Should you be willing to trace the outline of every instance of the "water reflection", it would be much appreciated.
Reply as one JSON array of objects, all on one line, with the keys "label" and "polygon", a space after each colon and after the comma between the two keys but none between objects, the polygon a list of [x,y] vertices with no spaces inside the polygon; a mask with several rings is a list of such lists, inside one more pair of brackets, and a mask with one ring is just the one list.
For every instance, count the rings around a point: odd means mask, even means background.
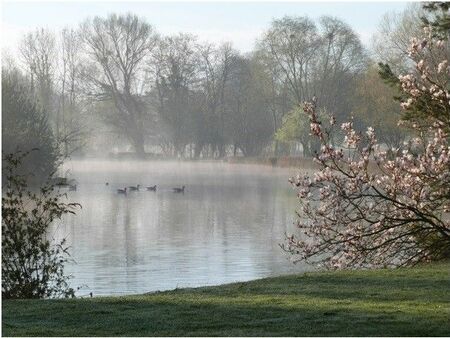
[{"label": "water reflection", "polygon": [[[140,293],[177,287],[207,285],[246,280],[306,270],[305,266],[291,264],[278,245],[283,240],[285,231],[292,231],[296,198],[287,180],[296,170],[250,165],[230,165],[225,163],[141,162],[95,161],[70,161],[66,166],[78,182],[78,190],[69,192],[69,198],[82,204],[83,208],[74,217],[70,216],[59,228],[59,235],[68,235],[73,257],[78,262],[67,267],[67,272],[74,274],[73,286],[88,284],[86,292],[93,291],[95,295]],[[157,192],[147,191],[132,192],[125,196],[116,193],[116,189],[138,184],[145,186],[158,185]],[[182,194],[172,193],[172,187],[186,185],[186,192]]]}]

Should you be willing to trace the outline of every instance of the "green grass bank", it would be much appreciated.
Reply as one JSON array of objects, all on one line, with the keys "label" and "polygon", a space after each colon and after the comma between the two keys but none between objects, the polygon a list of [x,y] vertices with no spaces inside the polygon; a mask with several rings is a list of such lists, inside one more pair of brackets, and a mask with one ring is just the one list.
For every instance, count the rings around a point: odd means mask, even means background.
[{"label": "green grass bank", "polygon": [[262,279],[249,282],[191,289],[181,289],[165,292],[141,295],[62,300],[10,300],[2,302],[2,336],[215,336],[366,336],[450,336],[450,262],[392,270],[321,272]]}]

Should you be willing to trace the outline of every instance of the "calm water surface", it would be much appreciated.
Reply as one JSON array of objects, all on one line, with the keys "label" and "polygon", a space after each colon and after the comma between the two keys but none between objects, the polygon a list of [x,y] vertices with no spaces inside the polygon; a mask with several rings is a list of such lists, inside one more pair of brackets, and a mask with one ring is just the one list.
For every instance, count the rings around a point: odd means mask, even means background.
[{"label": "calm water surface", "polygon": [[[298,172],[294,169],[274,168],[267,166],[204,162],[192,163],[185,162],[113,161],[81,160],[68,162],[65,167],[78,182],[77,191],[68,192],[69,199],[81,203],[83,207],[75,216],[69,216],[55,231],[58,236],[66,236],[71,247],[71,253],[76,263],[67,265],[66,272],[74,275],[71,283],[74,287],[86,285],[78,294],[82,295],[92,291],[95,295],[128,294],[195,286],[211,285],[304,271],[308,266],[291,264],[288,257],[278,246],[283,242],[285,232],[292,232],[296,206],[295,193],[287,179]],[[138,184],[145,186],[158,185],[157,192],[146,191],[132,192],[125,196],[116,193],[116,189]],[[172,193],[172,187],[186,185],[185,194]]]}]

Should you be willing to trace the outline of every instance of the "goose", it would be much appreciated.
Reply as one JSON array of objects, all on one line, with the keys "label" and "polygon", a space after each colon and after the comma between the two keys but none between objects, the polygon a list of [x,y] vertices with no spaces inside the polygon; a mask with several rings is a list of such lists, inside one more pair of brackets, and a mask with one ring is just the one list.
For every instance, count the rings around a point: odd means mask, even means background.
[{"label": "goose", "polygon": [[173,192],[176,193],[184,193],[185,187],[183,184],[182,188],[177,188],[179,187],[173,188]]},{"label": "goose", "polygon": [[123,189],[117,189],[117,193],[120,194],[127,194],[127,188],[126,187]]},{"label": "goose", "polygon": [[108,186],[109,184],[109,182],[106,182],[105,185]]},{"label": "goose", "polygon": [[129,186],[130,191],[138,191],[140,186],[139,184],[136,186]]},{"label": "goose", "polygon": [[147,186],[147,191],[156,191],[157,187],[157,185],[152,186],[148,187]]}]

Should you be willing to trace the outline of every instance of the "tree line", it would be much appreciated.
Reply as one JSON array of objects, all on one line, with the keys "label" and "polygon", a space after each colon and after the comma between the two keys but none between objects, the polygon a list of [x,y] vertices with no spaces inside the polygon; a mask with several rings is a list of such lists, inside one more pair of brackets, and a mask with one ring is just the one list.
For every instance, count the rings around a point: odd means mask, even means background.
[{"label": "tree line", "polygon": [[[24,35],[19,47],[19,62],[8,60],[2,64],[4,78],[14,79],[29,92],[47,118],[58,151],[66,156],[81,150],[88,140],[106,134],[131,146],[134,152],[142,156],[147,152],[159,149],[167,156],[191,158],[220,158],[231,155],[258,156],[264,154],[277,156],[289,153],[291,141],[301,144],[304,156],[312,156],[318,145],[312,143],[307,126],[308,119],[299,108],[299,103],[316,97],[319,111],[333,113],[339,121],[344,121],[352,110],[359,125],[381,125],[383,132],[381,141],[389,145],[400,143],[403,136],[393,124],[398,110],[393,101],[395,91],[380,80],[370,54],[363,46],[358,36],[349,25],[337,18],[325,16],[315,22],[307,17],[288,16],[274,20],[256,43],[253,51],[244,54],[234,49],[230,43],[216,44],[204,42],[189,34],[163,36],[144,19],[132,14],[106,16],[87,19],[76,28],[67,28],[57,33],[44,29],[37,29]],[[386,28],[396,40],[402,34],[401,27],[387,18]],[[384,54],[375,48],[379,55],[393,60],[396,52],[386,48]],[[396,61],[397,67],[407,67],[406,62]],[[414,16],[409,9],[403,17]]]}]

